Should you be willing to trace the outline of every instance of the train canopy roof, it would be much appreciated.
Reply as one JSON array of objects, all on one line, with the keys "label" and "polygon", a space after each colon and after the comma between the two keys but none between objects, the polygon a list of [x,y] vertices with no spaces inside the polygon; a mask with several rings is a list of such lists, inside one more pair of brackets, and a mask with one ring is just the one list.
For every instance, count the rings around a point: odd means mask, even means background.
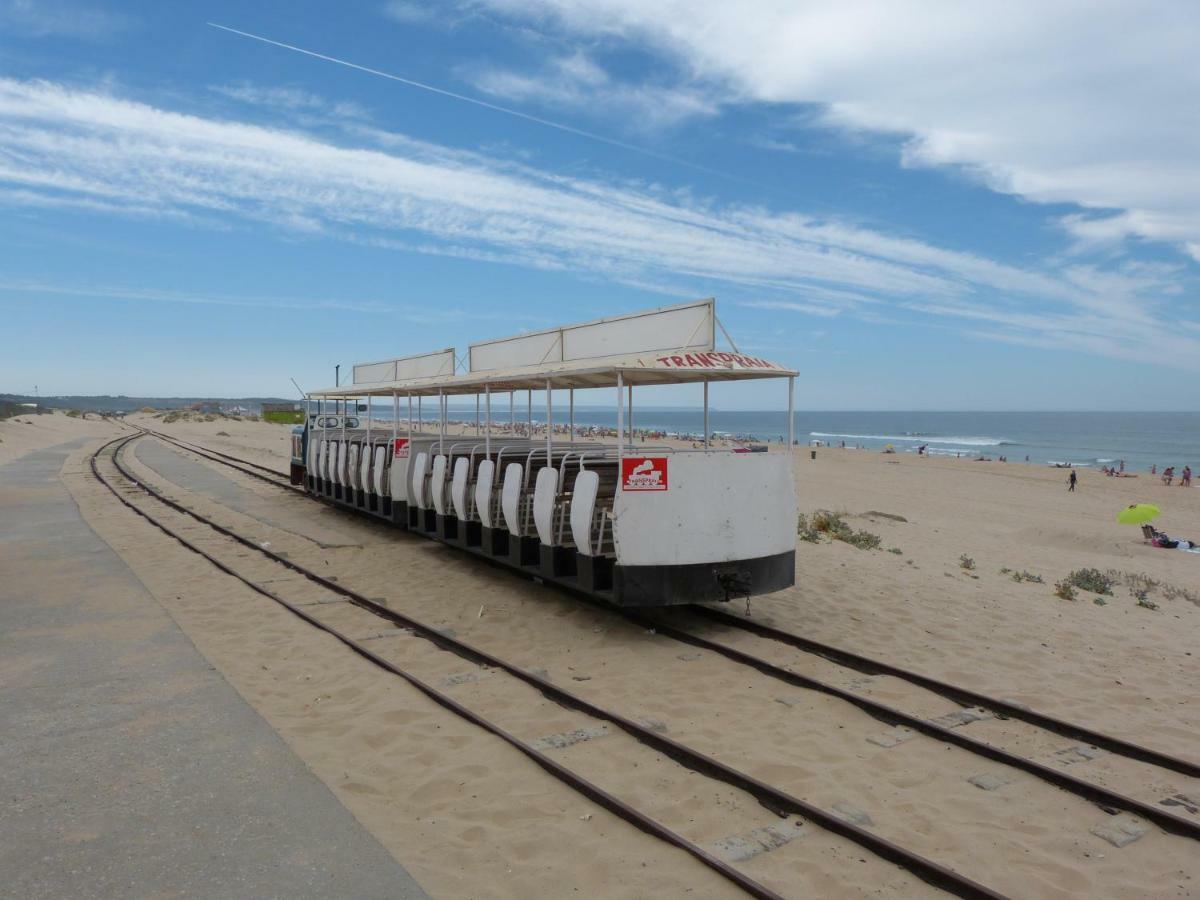
[{"label": "train canopy roof", "polygon": [[399,394],[410,395],[465,394],[529,389],[604,388],[619,384],[644,385],[788,377],[798,374],[777,363],[736,351],[717,351],[715,338],[718,328],[728,336],[716,315],[714,299],[707,299],[470,344],[464,358],[465,372],[456,374],[457,360],[453,349],[354,366],[354,384],[311,392],[310,398],[359,397]]},{"label": "train canopy roof", "polygon": [[547,388],[547,382],[554,389],[616,387],[620,373],[622,384],[635,386],[795,377],[798,373],[780,364],[750,355],[723,351],[690,349],[655,353],[650,355],[563,362],[473,373],[351,385],[314,391],[309,394],[311,399],[401,395],[425,396],[443,394],[449,395]]}]

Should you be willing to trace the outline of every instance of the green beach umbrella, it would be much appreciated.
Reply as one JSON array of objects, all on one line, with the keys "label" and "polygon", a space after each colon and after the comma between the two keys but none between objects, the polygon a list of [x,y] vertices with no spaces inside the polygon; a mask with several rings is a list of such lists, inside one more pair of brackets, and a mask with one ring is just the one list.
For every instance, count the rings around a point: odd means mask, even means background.
[{"label": "green beach umbrella", "polygon": [[1137,525],[1149,522],[1160,515],[1160,510],[1156,505],[1144,504],[1132,504],[1117,515],[1117,522],[1121,524]]}]

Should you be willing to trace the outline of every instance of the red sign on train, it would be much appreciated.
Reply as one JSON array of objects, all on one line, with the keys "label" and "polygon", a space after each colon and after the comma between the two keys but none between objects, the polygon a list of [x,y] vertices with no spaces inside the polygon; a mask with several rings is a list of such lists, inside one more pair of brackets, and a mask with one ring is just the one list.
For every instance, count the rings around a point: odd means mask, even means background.
[{"label": "red sign on train", "polygon": [[394,438],[394,458],[407,458],[409,454],[409,450],[408,445],[410,441],[406,438]]},{"label": "red sign on train", "polygon": [[623,491],[668,491],[668,469],[666,457],[626,457],[621,460],[621,487]]}]

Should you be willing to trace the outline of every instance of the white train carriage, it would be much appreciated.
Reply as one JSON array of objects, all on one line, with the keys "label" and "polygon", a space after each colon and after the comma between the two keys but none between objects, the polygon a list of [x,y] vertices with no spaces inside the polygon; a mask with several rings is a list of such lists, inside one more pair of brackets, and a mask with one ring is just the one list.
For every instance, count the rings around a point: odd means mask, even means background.
[{"label": "white train carriage", "polygon": [[[794,371],[760,358],[715,349],[715,306],[712,300],[470,345],[465,372],[455,372],[454,350],[355,367],[355,384],[311,393],[316,408],[299,434],[295,460],[308,491],[546,580],[625,606],[650,606],[727,599],[777,591],[794,584],[796,506],[790,452],[746,453],[709,446],[708,389],[710,382],[784,378],[788,380],[788,448],[794,445],[791,427]],[[633,443],[633,389],[639,385],[696,384],[703,390],[705,439],[701,448]],[[603,442],[575,440],[574,390],[616,389],[616,437]],[[532,422],[532,391],[545,392],[545,422],[553,422],[553,392],[568,393],[567,434]],[[391,399],[392,416],[384,428],[338,412],[350,401]],[[457,436],[448,434],[448,398],[475,397],[476,421]],[[437,434],[414,429],[413,409],[434,399],[438,406]],[[528,399],[526,433],[518,436],[513,395],[524,390]],[[509,420],[500,430],[491,408],[497,395],[508,394]]]}]

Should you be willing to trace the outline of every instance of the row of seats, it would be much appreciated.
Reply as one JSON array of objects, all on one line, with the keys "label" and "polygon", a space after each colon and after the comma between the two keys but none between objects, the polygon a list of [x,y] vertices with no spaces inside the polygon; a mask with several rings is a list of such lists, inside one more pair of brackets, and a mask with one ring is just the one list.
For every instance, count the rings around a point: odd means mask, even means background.
[{"label": "row of seats", "polygon": [[352,506],[389,518],[392,514],[392,499],[390,485],[390,472],[392,463],[391,442],[386,436],[367,439],[365,434],[334,432],[324,435],[321,430],[315,430],[310,445],[309,476],[311,490]]},{"label": "row of seats", "polygon": [[[409,475],[410,526],[431,532],[446,541],[485,552],[523,566],[539,566],[547,576],[590,576],[590,588],[605,588],[615,556],[611,516],[619,482],[620,464],[615,447],[591,443],[563,443],[546,446],[545,442],[521,440],[493,440],[489,446],[474,440],[430,445],[417,451]],[[669,448],[639,446],[639,452],[670,452]]]}]

